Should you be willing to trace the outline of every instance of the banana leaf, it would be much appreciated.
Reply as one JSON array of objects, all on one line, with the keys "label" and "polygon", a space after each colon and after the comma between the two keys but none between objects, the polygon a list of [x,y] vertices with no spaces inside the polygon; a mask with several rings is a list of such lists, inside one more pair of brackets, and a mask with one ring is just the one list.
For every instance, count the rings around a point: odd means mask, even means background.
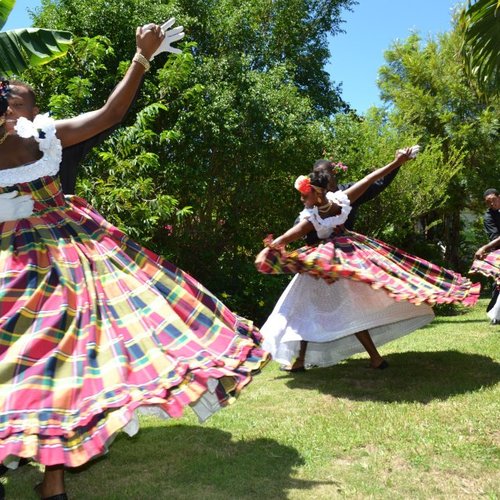
[{"label": "banana leaf", "polygon": [[0,32],[0,73],[7,76],[13,74],[19,74],[29,67],[47,63],[66,54],[72,42],[72,33],[65,31],[61,31],[33,28],[23,28],[4,32]]},{"label": "banana leaf", "polygon": [[0,0],[0,29],[4,26],[15,4],[15,0]]}]

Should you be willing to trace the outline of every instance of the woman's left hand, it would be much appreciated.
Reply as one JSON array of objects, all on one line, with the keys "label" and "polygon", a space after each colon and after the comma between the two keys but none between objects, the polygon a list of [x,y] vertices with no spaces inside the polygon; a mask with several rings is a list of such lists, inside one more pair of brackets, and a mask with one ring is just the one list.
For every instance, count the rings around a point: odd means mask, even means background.
[{"label": "woman's left hand", "polygon": [[395,160],[397,163],[402,164],[411,159],[412,149],[410,148],[404,148],[396,151]]},{"label": "woman's left hand", "polygon": [[165,35],[162,30],[161,26],[150,23],[136,29],[136,38],[137,52],[143,55],[148,60],[150,60],[165,38]]}]

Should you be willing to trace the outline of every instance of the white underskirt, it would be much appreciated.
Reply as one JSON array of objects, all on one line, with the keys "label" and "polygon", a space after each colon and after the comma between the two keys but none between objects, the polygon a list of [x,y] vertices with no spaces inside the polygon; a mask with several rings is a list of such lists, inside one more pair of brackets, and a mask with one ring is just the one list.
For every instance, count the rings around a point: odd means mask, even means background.
[{"label": "white underskirt", "polygon": [[263,348],[271,353],[274,359],[281,363],[290,363],[298,356],[301,340],[308,341],[305,360],[305,365],[330,366],[364,350],[354,334],[361,331],[368,330],[376,346],[380,346],[430,323],[434,317],[433,309],[427,304],[415,305],[405,301],[398,302],[393,299],[383,290],[375,290],[368,284],[348,279],[341,279],[330,285],[321,279],[316,279],[306,274],[300,274],[295,276],[283,293],[271,314],[261,329],[264,339]]},{"label": "white underskirt", "polygon": [[500,295],[499,295],[494,305],[487,313],[488,317],[492,320],[495,320],[500,321]]}]

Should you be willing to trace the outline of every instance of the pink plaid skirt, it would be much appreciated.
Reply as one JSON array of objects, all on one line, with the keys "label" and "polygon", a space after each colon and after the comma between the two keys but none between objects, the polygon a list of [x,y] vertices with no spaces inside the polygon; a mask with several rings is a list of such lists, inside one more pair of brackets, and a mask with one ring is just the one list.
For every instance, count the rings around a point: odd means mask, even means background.
[{"label": "pink plaid skirt", "polygon": [[441,267],[378,240],[353,232],[347,232],[339,235],[335,235],[316,246],[307,246],[288,252],[283,248],[268,248],[263,262],[257,265],[258,271],[267,274],[300,274],[305,273],[330,283],[340,278],[346,278],[366,283],[375,289],[382,289],[397,301],[407,301],[417,305],[423,303],[431,305],[443,303],[462,303],[468,306],[474,305],[478,299],[481,286],[458,273]]},{"label": "pink plaid skirt", "polygon": [[483,259],[475,259],[469,272],[470,273],[479,273],[492,278],[496,281],[497,285],[500,286],[500,249],[490,253]]},{"label": "pink plaid skirt", "polygon": [[261,335],[252,322],[236,315],[191,276],[136,243],[107,221],[80,197],[64,199],[58,177],[48,176],[14,186],[22,194],[29,194],[35,199],[35,213],[28,218],[0,224],[0,450],[0,463],[15,463],[19,457],[32,458],[45,465],[63,464],[69,467],[79,466],[106,452],[116,433],[122,429],[133,433],[136,410],[149,407],[171,418],[178,418],[190,406],[202,420],[232,402],[267,362],[268,354],[261,349]]}]

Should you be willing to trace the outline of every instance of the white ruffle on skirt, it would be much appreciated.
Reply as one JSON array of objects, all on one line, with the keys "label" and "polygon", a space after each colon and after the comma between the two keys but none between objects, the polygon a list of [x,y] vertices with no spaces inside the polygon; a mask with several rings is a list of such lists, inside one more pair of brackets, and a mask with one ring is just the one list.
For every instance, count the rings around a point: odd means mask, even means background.
[{"label": "white ruffle on skirt", "polygon": [[306,274],[300,274],[295,276],[283,293],[271,314],[261,329],[264,339],[263,348],[272,353],[273,359],[281,363],[289,364],[298,356],[301,340],[308,341],[305,360],[305,366],[331,366],[365,349],[353,334],[364,330],[368,330],[376,346],[380,346],[430,323],[434,317],[433,309],[427,304],[415,305],[405,301],[397,302],[382,290],[376,290],[367,284],[348,279],[341,279],[330,285],[321,279],[316,279]]},{"label": "white ruffle on skirt", "polygon": [[487,313],[488,317],[492,320],[495,320],[500,321],[500,294],[494,305]]}]

